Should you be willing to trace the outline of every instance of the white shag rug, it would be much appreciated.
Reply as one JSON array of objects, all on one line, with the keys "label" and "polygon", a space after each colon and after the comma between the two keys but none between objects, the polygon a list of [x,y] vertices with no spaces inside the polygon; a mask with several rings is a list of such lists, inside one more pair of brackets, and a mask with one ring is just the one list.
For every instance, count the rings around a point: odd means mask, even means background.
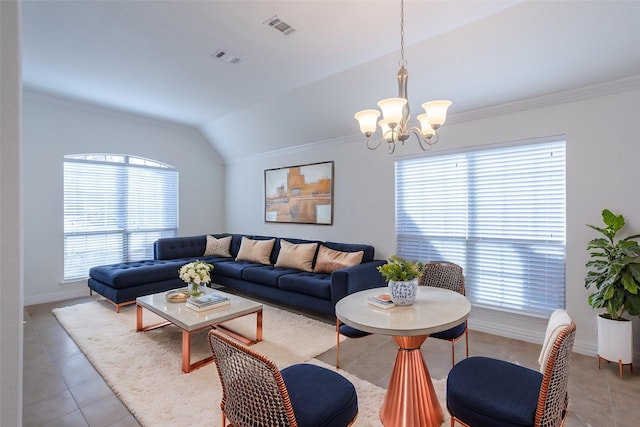
[{"label": "white shag rug", "polygon": [[[186,375],[181,371],[181,330],[173,325],[144,332],[136,332],[135,306],[125,306],[118,314],[110,303],[99,301],[53,309],[55,316],[109,385],[142,425],[150,427],[171,426],[219,426],[221,422],[220,402],[221,389],[215,366],[212,362]],[[281,369],[294,363],[309,362],[334,370],[335,368],[313,358],[334,346],[336,337],[333,325],[273,307],[265,305],[263,316],[263,340],[252,347],[274,361]],[[384,398],[385,390],[344,371],[340,370],[356,387],[359,405],[359,415],[355,425],[359,427],[380,426],[378,413]],[[192,363],[210,354],[206,330],[192,336]],[[225,323],[225,325],[247,336],[255,336],[256,316],[252,315]],[[440,402],[444,402],[445,380],[433,380]],[[145,326],[163,320],[144,309],[143,318]]]}]

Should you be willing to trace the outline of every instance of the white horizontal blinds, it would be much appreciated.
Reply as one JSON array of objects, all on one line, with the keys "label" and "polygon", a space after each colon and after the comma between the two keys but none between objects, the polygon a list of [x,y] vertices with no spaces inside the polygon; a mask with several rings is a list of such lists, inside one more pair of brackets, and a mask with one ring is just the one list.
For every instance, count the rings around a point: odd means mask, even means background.
[{"label": "white horizontal blinds", "polygon": [[153,242],[161,237],[168,237],[167,233],[172,236],[177,233],[178,213],[178,184],[177,173],[173,170],[155,168],[130,166],[128,170],[127,216],[128,246],[128,259],[135,260],[153,258]]},{"label": "white horizontal blinds", "polygon": [[449,260],[463,265],[466,257],[467,219],[467,194],[466,190],[467,174],[467,160],[465,154],[458,154],[436,157],[430,157],[396,162],[396,227],[398,255],[409,260]]},{"label": "white horizontal blinds", "polygon": [[469,202],[474,215],[469,232],[469,256],[466,272],[469,277],[467,294],[475,304],[538,315],[546,315],[555,309],[565,307],[565,156],[564,142],[556,142],[469,153],[472,181],[469,186]]},{"label": "white horizontal blinds", "polygon": [[[431,187],[442,186],[446,191],[431,190],[429,196],[421,195],[418,203],[405,185],[403,175],[397,173],[398,252],[410,258],[432,261],[442,259],[458,263],[465,269],[467,295],[474,305],[509,311],[544,316],[565,305],[565,143],[561,141],[424,158],[397,162],[397,170],[413,170],[415,174],[426,175]],[[409,239],[403,233],[418,215],[405,218],[405,198],[409,204],[425,203],[423,220],[432,223],[418,228],[421,236]],[[464,213],[467,219],[466,223],[448,212],[451,208]],[[451,245],[459,235],[459,245]],[[466,162],[457,159],[460,155],[466,158]],[[417,240],[421,242],[420,247],[412,243]],[[451,165],[455,158],[455,168]]]},{"label": "white horizontal blinds", "polygon": [[72,280],[87,277],[91,266],[134,260],[153,258],[153,242],[160,237],[176,236],[178,218],[177,205],[178,171],[155,162],[141,163],[145,159],[114,155],[78,155],[64,158],[64,280]]}]

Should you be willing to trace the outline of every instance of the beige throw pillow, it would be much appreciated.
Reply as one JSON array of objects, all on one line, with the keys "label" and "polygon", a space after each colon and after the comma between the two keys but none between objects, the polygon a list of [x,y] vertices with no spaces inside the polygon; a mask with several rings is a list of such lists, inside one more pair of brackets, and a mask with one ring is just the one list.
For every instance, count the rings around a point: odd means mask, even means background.
[{"label": "beige throw pillow", "polygon": [[352,252],[344,252],[333,250],[325,246],[321,246],[319,250],[314,271],[317,273],[331,273],[336,270],[360,264],[364,255],[364,251]]},{"label": "beige throw pillow", "polygon": [[240,248],[235,261],[249,261],[267,265],[271,265],[270,259],[270,255],[276,239],[262,240],[255,240],[247,238],[243,236],[241,242]]},{"label": "beige throw pillow", "polygon": [[231,257],[230,248],[232,236],[229,236],[218,239],[210,235],[206,235],[206,247],[203,256],[212,256]]},{"label": "beige throw pillow", "polygon": [[312,272],[312,265],[314,256],[317,249],[317,243],[310,243],[294,244],[288,241],[280,239],[280,249],[275,267],[288,268],[292,268],[309,272]]}]

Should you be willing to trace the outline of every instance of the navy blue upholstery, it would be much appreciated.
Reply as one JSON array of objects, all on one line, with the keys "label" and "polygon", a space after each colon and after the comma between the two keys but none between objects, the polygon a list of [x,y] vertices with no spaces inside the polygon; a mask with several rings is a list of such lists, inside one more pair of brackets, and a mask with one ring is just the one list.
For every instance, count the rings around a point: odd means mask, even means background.
[{"label": "navy blue upholstery", "polygon": [[447,340],[452,340],[457,338],[461,336],[465,331],[468,323],[464,322],[454,327],[447,330],[431,334],[430,337],[435,338]]},{"label": "navy blue upholstery", "polygon": [[235,262],[221,263],[220,265],[214,264],[214,269],[212,272],[212,281],[217,284],[217,277],[220,276],[230,277],[238,279],[244,279],[244,270],[249,268],[262,266],[262,264],[245,261],[233,261]]},{"label": "navy blue upholstery", "polygon": [[[298,364],[283,369],[281,373],[287,388],[296,419],[300,427],[346,427],[358,412],[358,404],[356,391],[352,383],[342,376],[330,370],[312,364]],[[322,399],[322,404],[318,404],[318,399]]]},{"label": "navy blue upholstery", "polygon": [[343,335],[350,338],[359,338],[370,335],[368,332],[365,332],[361,330],[357,329],[345,324],[341,324],[339,327],[339,332]]},{"label": "navy blue upholstery", "polygon": [[[212,235],[217,238],[231,236],[230,257],[204,257],[207,235],[167,238],[158,239],[154,244],[154,259],[100,266],[91,269],[88,287],[118,305],[134,302],[137,297],[186,286],[178,277],[178,271],[181,266],[196,259],[203,260],[214,265],[211,275],[212,283],[230,287],[249,294],[324,315],[334,316],[335,303],[346,295],[366,289],[384,286],[385,282],[376,267],[386,262],[374,259],[374,247],[369,245],[328,242],[323,244],[332,249],[349,252],[364,251],[363,260],[361,264],[336,271],[330,274],[308,272],[294,269],[274,267],[279,253],[281,240],[286,240],[294,244],[303,243],[323,243],[316,240],[222,233]],[[271,265],[235,260],[243,237],[259,240],[276,239],[270,257]]]},{"label": "navy blue upholstery", "polygon": [[306,272],[298,272],[294,275],[284,275],[279,278],[279,288],[294,292],[312,296],[323,299],[331,300],[331,275],[327,274]]},{"label": "navy blue upholstery", "polygon": [[512,427],[533,426],[542,377],[540,372],[504,361],[485,357],[470,357],[459,362],[453,367],[448,376],[446,401],[449,412],[455,415],[461,421],[473,427]]},{"label": "navy blue upholstery", "polygon": [[243,270],[242,277],[245,280],[267,286],[278,287],[279,281],[280,278],[285,275],[295,274],[300,272],[300,270],[285,268],[280,268],[269,265],[262,265],[260,266],[250,267]]},{"label": "navy blue upholstery", "polygon": [[126,288],[155,281],[164,280],[168,277],[178,277],[178,270],[183,263],[176,261],[143,260],[139,261],[94,267],[90,269],[90,277],[116,289]]}]

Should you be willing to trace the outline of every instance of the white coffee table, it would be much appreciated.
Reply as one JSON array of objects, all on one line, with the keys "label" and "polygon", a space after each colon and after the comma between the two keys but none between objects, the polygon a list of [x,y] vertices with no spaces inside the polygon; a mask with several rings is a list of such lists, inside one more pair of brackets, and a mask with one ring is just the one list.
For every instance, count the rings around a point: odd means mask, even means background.
[{"label": "white coffee table", "polygon": [[[166,301],[165,292],[154,294],[136,298],[136,330],[140,332],[158,328],[168,325],[173,324],[182,329],[182,371],[188,373],[212,361],[212,356],[191,363],[191,335],[206,328],[216,327],[221,330],[248,345],[252,345],[262,340],[262,325],[263,305],[254,301],[235,295],[222,293],[231,299],[231,304],[201,312],[187,308],[185,302],[179,303]],[[225,328],[221,324],[230,320],[256,313],[256,338],[252,339],[238,334]],[[149,310],[167,321],[151,325],[143,326],[143,308]],[[207,288],[205,292],[221,292]]]}]

